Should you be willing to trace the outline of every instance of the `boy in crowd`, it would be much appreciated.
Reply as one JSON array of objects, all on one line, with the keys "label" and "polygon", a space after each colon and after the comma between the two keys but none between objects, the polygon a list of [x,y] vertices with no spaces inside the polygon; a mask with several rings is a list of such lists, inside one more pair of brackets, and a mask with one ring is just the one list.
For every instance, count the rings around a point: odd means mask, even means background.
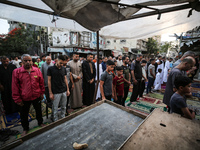
[{"label": "boy in crowd", "polygon": [[155,77],[155,68],[154,63],[155,65],[155,59],[150,59],[150,63],[151,63],[148,68],[148,79],[147,92],[146,91],[147,95],[150,91],[151,94],[151,89],[154,83]]},{"label": "boy in crowd", "polygon": [[142,60],[141,62],[142,70],[142,75],[141,88],[140,92],[139,97],[143,97],[143,93],[145,89],[145,82],[147,82],[147,77],[145,67],[147,63],[147,61],[146,60]]},{"label": "boy in crowd", "polygon": [[105,71],[102,73],[100,81],[100,90],[102,98],[102,100],[107,99],[107,100],[111,100],[112,97],[114,97],[113,92],[112,82],[113,80],[113,75],[111,71],[113,71],[113,70],[115,66],[114,62],[110,60],[108,60],[107,63],[106,67],[107,67]]},{"label": "boy in crowd", "polygon": [[177,113],[189,119],[194,119],[195,117],[195,112],[192,112],[194,111],[188,109],[186,101],[186,94],[192,93],[191,92],[191,82],[192,82],[188,77],[182,76],[177,76],[175,79],[174,83],[177,90],[172,96],[170,100],[170,104],[171,108],[170,112],[173,113]]},{"label": "boy in crowd", "polygon": [[157,72],[156,77],[154,84],[155,87],[154,90],[159,91],[161,90],[161,79],[162,81],[161,74],[162,70],[160,67],[158,70],[158,74]]},{"label": "boy in crowd", "polygon": [[123,100],[122,100],[124,96],[124,83],[125,81],[123,75],[123,68],[121,67],[116,67],[117,72],[117,76],[114,77],[113,81],[113,85],[114,99],[117,104],[122,105]]}]

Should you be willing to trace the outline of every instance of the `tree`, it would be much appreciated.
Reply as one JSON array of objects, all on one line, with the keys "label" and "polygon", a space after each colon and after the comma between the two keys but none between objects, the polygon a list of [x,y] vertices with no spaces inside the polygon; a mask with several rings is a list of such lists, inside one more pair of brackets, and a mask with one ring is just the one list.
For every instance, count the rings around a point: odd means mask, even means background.
[{"label": "tree", "polygon": [[160,46],[159,51],[161,53],[167,53],[167,52],[172,46],[171,42],[165,42],[164,44]]},{"label": "tree", "polygon": [[36,35],[35,32],[30,30],[28,27],[26,30],[24,26],[20,24],[20,28],[16,28],[14,29],[6,35],[1,35],[0,38],[0,55],[6,55],[8,56],[15,55],[15,56],[23,54],[28,52],[28,48],[30,48],[34,46],[38,46],[38,43],[36,39]]},{"label": "tree", "polygon": [[158,46],[158,42],[154,39],[152,38],[148,38],[148,40],[146,44],[148,54],[152,55],[151,54],[157,55],[157,54],[159,50]]}]

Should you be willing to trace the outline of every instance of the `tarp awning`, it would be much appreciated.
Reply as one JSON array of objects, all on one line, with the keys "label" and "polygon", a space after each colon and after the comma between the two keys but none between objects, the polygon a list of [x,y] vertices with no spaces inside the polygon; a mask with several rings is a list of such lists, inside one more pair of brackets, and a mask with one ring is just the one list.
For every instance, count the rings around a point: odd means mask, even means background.
[{"label": "tarp awning", "polygon": [[[161,0],[157,1],[153,0],[27,0],[0,0],[0,18],[16,21],[37,25],[42,26],[64,28],[77,31],[96,31],[100,29],[100,35],[117,38],[140,38],[147,37],[152,35],[173,32],[179,32],[186,31],[200,24],[200,13],[195,10],[199,10],[200,5],[198,0],[194,3],[195,0]],[[187,16],[191,7],[195,9],[188,19]],[[157,21],[157,17],[161,19]],[[148,16],[150,17],[143,17]],[[134,19],[139,18],[141,19]]]},{"label": "tarp awning", "polygon": [[140,39],[150,37],[155,35],[159,35],[169,33],[178,33],[185,32],[195,27],[200,25],[200,12],[194,11],[193,10],[192,16],[188,17],[187,17],[189,10],[190,9],[185,9],[187,10],[184,10],[162,14],[160,20],[157,20],[157,16],[149,16],[144,18],[140,18],[132,20],[125,21],[113,24],[105,27],[100,30],[100,35],[102,35],[106,37],[118,38],[123,39],[129,38],[136,39]]}]

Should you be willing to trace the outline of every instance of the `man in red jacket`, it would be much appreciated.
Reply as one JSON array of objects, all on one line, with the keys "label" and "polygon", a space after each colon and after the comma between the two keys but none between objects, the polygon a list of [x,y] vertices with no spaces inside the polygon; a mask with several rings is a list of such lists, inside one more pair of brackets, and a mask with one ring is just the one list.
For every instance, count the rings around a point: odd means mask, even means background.
[{"label": "man in red jacket", "polygon": [[21,122],[24,132],[23,130],[22,136],[26,135],[29,129],[28,115],[31,103],[33,106],[36,112],[36,117],[39,126],[44,126],[43,121],[41,107],[41,100],[43,99],[43,95],[45,91],[44,84],[44,80],[41,72],[38,68],[34,67],[32,67],[32,59],[29,54],[26,54],[22,55],[22,60],[23,66],[14,70],[13,72],[12,81],[12,95],[13,99],[20,107],[20,112]]}]

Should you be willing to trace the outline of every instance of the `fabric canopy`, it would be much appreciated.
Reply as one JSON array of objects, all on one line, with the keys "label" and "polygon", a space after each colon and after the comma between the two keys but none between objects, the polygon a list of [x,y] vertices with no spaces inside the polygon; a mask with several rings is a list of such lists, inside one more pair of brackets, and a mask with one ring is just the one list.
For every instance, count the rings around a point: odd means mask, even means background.
[{"label": "fabric canopy", "polygon": [[[97,0],[27,0],[0,0],[0,18],[32,24],[42,26],[64,28],[75,31],[96,31],[100,29],[100,35],[107,37],[120,38],[143,38],[155,35],[167,33],[182,32],[189,30],[194,27],[199,25],[200,21],[200,13],[194,10],[189,18],[187,18],[190,9],[188,2],[191,2],[195,0],[158,0],[160,1],[152,0],[107,0],[109,1],[103,0],[100,2]],[[156,20],[159,14],[158,10],[176,6],[180,5],[185,5],[183,10],[176,11],[168,13],[164,13],[161,12],[160,20]],[[146,13],[151,14],[152,16],[145,17],[137,19],[133,19],[141,15]],[[195,7],[200,5],[198,2]],[[115,5],[119,3],[122,5]],[[152,15],[153,14],[158,14],[156,15]]]},{"label": "fabric canopy", "polygon": [[132,5],[133,0],[128,2],[131,4],[129,6],[121,5],[121,6],[114,4],[120,2],[120,0],[115,0],[109,1],[110,3],[107,1],[101,2],[100,1],[84,0],[41,0],[44,2],[57,14],[59,14],[66,17],[74,20],[88,29],[94,31],[96,31],[102,28],[107,25],[111,25],[111,24],[129,19],[134,14],[139,11],[142,7],[143,6],[149,6],[154,5],[152,6],[171,4],[176,4],[181,3],[188,2],[188,0],[168,0],[150,1],[142,3],[138,3],[137,5]]},{"label": "fabric canopy", "polygon": [[100,30],[100,35],[102,35],[106,37],[118,38],[123,39],[121,38],[127,39],[125,38],[140,39],[150,37],[156,35],[160,35],[168,33],[180,33],[185,32],[192,29],[197,26],[200,26],[200,13],[195,11],[193,13],[189,18],[187,18],[188,12],[190,10],[182,10],[180,11],[168,13],[161,15],[161,19],[157,21],[157,16],[151,16],[143,18],[136,19],[122,22],[111,25],[105,27]]},{"label": "fabric canopy", "polygon": [[[40,26],[51,27],[65,28],[70,30],[79,31],[89,31],[89,30],[80,25],[75,21],[71,19],[67,19],[62,17],[59,17],[43,13],[30,10],[22,8],[9,5],[0,3],[0,18],[5,19],[12,21],[14,21],[26,23]],[[52,13],[53,15],[53,10],[40,0],[12,0],[12,2],[14,2],[25,5],[30,6],[48,11]],[[52,22],[54,16],[55,20],[56,18],[56,22]]]}]

